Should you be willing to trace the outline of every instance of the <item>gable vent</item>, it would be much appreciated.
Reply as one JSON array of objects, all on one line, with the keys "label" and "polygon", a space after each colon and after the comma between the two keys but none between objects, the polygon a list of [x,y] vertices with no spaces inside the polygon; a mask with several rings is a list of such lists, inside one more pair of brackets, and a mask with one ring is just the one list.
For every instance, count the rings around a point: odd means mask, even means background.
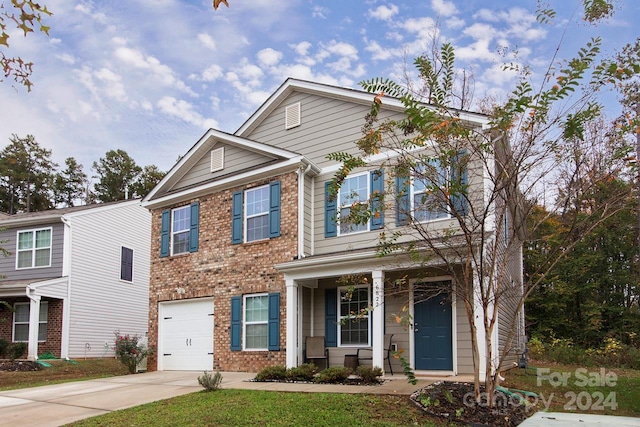
[{"label": "gable vent", "polygon": [[215,172],[224,169],[224,147],[220,147],[222,148],[215,149],[211,151],[211,161],[210,165],[211,169],[211,172]]},{"label": "gable vent", "polygon": [[285,129],[290,129],[294,127],[300,126],[301,123],[300,112],[301,109],[299,101],[298,103],[287,106],[285,112]]}]

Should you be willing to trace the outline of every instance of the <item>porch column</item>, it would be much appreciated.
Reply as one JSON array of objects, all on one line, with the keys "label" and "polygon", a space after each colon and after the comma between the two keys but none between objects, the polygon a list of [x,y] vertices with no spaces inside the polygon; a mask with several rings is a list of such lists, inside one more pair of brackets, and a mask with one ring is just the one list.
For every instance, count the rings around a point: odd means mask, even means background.
[{"label": "porch column", "polygon": [[372,366],[380,367],[384,372],[384,309],[384,272],[381,270],[374,270],[372,273],[373,288],[372,297],[372,307],[373,307],[371,324],[372,330]]},{"label": "porch column", "polygon": [[286,367],[289,368],[296,367],[298,363],[297,355],[298,351],[298,315],[297,311],[298,295],[298,285],[295,280],[287,278],[285,275],[286,291]]},{"label": "porch column", "polygon": [[39,321],[40,305],[41,298],[40,295],[30,295],[28,292],[28,296],[30,300],[29,325],[28,344],[28,350],[27,359],[31,361],[37,360],[38,346]]}]

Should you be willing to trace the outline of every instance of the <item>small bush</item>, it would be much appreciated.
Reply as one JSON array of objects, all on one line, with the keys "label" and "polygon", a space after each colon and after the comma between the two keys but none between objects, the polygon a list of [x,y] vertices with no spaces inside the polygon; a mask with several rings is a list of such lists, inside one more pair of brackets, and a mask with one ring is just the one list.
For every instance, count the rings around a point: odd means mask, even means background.
[{"label": "small bush", "polygon": [[381,367],[362,366],[358,366],[355,372],[356,375],[361,378],[362,382],[366,384],[377,384],[381,381],[379,379],[383,374]]},{"label": "small bush", "polygon": [[285,366],[279,365],[271,366],[263,368],[256,376],[255,379],[257,381],[282,381],[286,380],[287,370]]},{"label": "small bush", "polygon": [[318,370],[315,364],[302,364],[300,366],[288,369],[286,373],[286,377],[287,381],[306,381],[310,382],[313,381],[314,377]]},{"label": "small bush", "polygon": [[27,343],[23,342],[19,342],[10,345],[7,350],[8,355],[9,359],[13,361],[13,360],[21,358],[26,352],[27,350]]},{"label": "small bush", "polygon": [[5,358],[7,354],[7,351],[9,346],[9,342],[6,340],[2,338],[0,338],[0,358]]},{"label": "small bush", "polygon": [[198,382],[203,388],[204,386],[205,391],[215,391],[219,389],[222,381],[223,377],[219,370],[214,373],[214,374],[204,371],[203,375],[198,378]]},{"label": "small bush", "polygon": [[333,366],[335,367],[330,367],[321,372],[314,378],[314,382],[321,383],[337,384],[345,382],[353,371],[349,368],[338,366]]},{"label": "small bush", "polygon": [[543,355],[545,351],[545,347],[542,341],[537,337],[533,337],[527,342],[527,347],[529,352],[529,356],[535,359],[540,359]]},{"label": "small bush", "polygon": [[117,331],[115,333],[115,344],[114,349],[117,357],[128,369],[130,373],[136,373],[137,366],[148,356],[150,352],[149,348],[142,343],[140,337],[136,336],[122,335]]}]

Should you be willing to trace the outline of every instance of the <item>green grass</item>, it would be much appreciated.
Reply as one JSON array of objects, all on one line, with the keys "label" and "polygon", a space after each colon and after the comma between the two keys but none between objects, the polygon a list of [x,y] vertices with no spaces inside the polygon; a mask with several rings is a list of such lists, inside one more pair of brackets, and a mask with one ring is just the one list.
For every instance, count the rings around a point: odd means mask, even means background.
[{"label": "green grass", "polygon": [[383,426],[437,426],[411,404],[408,397],[317,393],[300,393],[236,390],[225,390],[210,392],[198,392],[115,412],[105,415],[84,420],[71,424],[73,426],[167,426],[247,426],[251,425],[272,426],[348,426],[352,427]]}]

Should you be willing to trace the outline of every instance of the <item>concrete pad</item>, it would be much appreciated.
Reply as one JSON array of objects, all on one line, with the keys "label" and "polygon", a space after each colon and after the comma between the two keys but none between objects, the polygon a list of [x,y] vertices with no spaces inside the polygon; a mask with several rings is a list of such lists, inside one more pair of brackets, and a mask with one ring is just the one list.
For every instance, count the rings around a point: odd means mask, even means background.
[{"label": "concrete pad", "polygon": [[0,426],[41,427],[54,427],[59,426],[83,419],[108,413],[108,411],[71,406],[66,406],[41,402],[32,402],[25,405],[21,405],[2,408],[0,416]]},{"label": "concrete pad", "polygon": [[612,416],[606,415],[569,413],[547,412],[537,412],[518,426],[523,427],[551,427],[558,426],[558,427],[579,425],[581,427],[600,427],[605,426],[628,427],[636,427],[640,426],[640,418]]}]

